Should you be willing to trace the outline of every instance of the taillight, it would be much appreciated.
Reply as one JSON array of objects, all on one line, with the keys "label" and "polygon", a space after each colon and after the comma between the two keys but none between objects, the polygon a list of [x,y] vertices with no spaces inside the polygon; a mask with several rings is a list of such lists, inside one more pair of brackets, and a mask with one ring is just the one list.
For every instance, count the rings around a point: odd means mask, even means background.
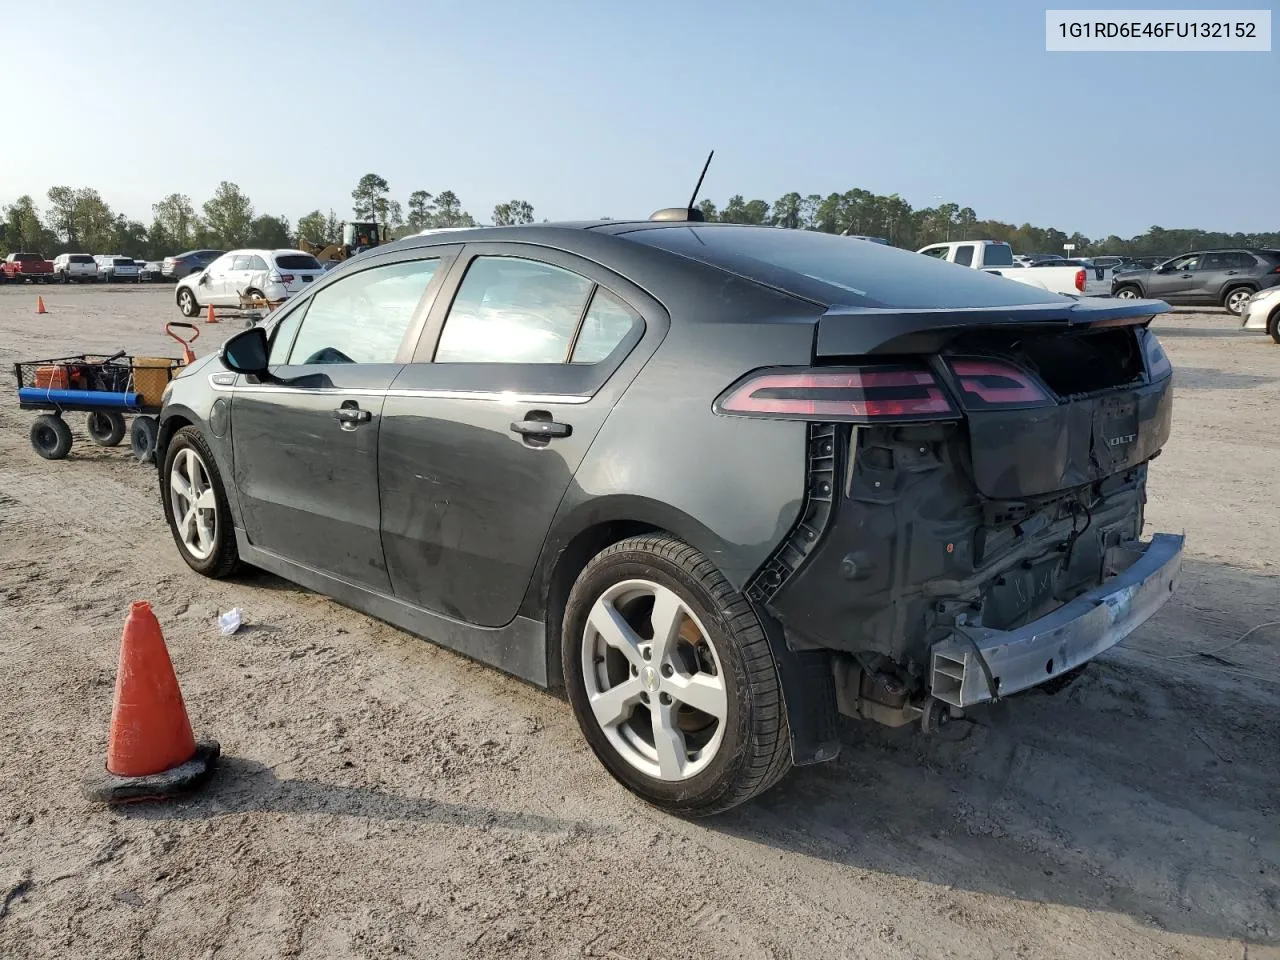
[{"label": "taillight", "polygon": [[955,376],[960,392],[961,405],[968,410],[984,410],[1051,406],[1056,401],[1033,377],[1011,364],[999,360],[947,359],[947,365]]},{"label": "taillight", "polygon": [[810,369],[780,368],[758,371],[728,389],[712,406],[717,413],[778,419],[816,419],[859,422],[900,422],[955,418],[958,414],[935,376],[925,368],[899,366]]},{"label": "taillight", "polygon": [[1278,265],[1273,269],[1272,273],[1279,274],[1280,274],[1280,265]]},{"label": "taillight", "polygon": [[288,284],[293,282],[294,278],[293,274],[282,274],[281,277],[281,282]]},{"label": "taillight", "polygon": [[1086,270],[1082,268],[1077,271],[1075,278],[1075,286],[1078,291],[1083,292],[1085,288],[1086,280]]},{"label": "taillight", "polygon": [[1171,362],[1155,334],[1149,328],[1143,332],[1143,342],[1142,347],[1147,366],[1149,378],[1153,381],[1160,380],[1172,374]]}]

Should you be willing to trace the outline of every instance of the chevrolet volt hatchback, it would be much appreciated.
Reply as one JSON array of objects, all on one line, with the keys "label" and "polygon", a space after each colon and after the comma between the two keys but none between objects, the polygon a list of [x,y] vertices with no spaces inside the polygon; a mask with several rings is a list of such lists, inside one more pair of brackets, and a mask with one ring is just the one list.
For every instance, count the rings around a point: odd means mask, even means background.
[{"label": "chevrolet volt hatchback", "polygon": [[1073,299],[887,246],[822,233],[703,222],[680,209],[640,221],[481,228],[405,239],[350,260],[175,379],[164,397],[157,456],[163,505],[179,553],[196,572],[221,578],[250,563],[539,685],[564,687],[587,743],[614,777],[649,802],[686,815],[723,811],[770,787],[791,767],[834,758],[838,714],[931,730],[970,707],[1043,685],[1058,689],[1153,614],[1174,592],[1184,541],[1170,534],[1141,539],[1148,467],[1170,434],[1172,367],[1148,324],[1163,302]]}]

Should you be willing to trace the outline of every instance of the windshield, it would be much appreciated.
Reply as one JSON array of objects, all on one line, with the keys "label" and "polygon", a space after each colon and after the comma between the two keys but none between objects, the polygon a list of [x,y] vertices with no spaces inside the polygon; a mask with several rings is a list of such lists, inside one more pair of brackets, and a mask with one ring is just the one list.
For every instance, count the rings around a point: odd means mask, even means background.
[{"label": "windshield", "polygon": [[991,307],[1058,302],[1061,296],[980,271],[968,269],[886,245],[851,241],[846,237],[812,231],[743,226],[677,226],[635,230],[622,235],[628,239],[677,253],[786,290],[804,279],[826,285],[828,301],[856,306],[895,308]]}]

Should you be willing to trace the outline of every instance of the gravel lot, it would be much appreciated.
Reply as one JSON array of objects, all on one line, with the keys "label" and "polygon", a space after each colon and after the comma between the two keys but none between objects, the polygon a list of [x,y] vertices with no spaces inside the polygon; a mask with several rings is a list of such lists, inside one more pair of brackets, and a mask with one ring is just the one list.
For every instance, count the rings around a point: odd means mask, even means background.
[{"label": "gravel lot", "polygon": [[[1280,957],[1280,628],[1264,627],[1214,658],[1199,657],[1280,616],[1280,430],[1280,349],[1263,336],[1242,334],[1227,314],[1179,312],[1156,323],[1178,371],[1174,438],[1153,467],[1149,527],[1188,533],[1189,557],[1183,590],[1158,616],[1057,698],[1035,693],[981,712],[947,741],[847,722],[837,763],[797,771],[760,801],[711,822],[686,822],[652,811],[613,783],[584,746],[565,702],[267,575],[211,584],[182,564],[161,518],[154,471],[86,440],[80,415],[70,459],[43,462],[27,444],[31,414],[17,410],[10,370],[0,375],[0,679],[0,954],[3,958],[512,957],[712,958]],[[197,734],[220,739],[226,760],[202,794],[178,803],[108,812],[81,799],[78,778],[102,764],[121,626],[131,600],[150,599],[161,619]],[[87,351],[177,354],[160,329],[177,316],[170,287],[9,287],[0,287],[0,362]],[[218,635],[215,617],[240,605],[249,626],[228,639]],[[195,350],[203,356],[239,325],[205,327]],[[34,314],[37,293],[51,313]]]}]

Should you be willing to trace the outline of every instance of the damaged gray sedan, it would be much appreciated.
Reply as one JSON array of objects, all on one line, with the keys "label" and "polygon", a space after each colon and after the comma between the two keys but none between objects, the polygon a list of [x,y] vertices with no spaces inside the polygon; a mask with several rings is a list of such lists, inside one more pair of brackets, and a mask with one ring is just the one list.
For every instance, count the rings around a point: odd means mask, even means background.
[{"label": "damaged gray sedan", "polygon": [[165,396],[157,452],[162,499],[178,552],[196,572],[222,578],[248,563],[537,684],[565,690],[588,745],[616,779],[649,802],[686,815],[727,810],[775,784],[791,766],[835,758],[838,714],[930,731],[974,706],[1043,685],[1061,686],[1150,617],[1175,591],[1184,541],[1169,534],[1142,540],[1148,468],[1170,435],[1173,370],[1149,323],[1169,307],[1160,301],[1075,299],[882,245],[814,232],[704,222],[682,207],[645,220],[482,228],[408,238],[349,261],[174,380]]}]

